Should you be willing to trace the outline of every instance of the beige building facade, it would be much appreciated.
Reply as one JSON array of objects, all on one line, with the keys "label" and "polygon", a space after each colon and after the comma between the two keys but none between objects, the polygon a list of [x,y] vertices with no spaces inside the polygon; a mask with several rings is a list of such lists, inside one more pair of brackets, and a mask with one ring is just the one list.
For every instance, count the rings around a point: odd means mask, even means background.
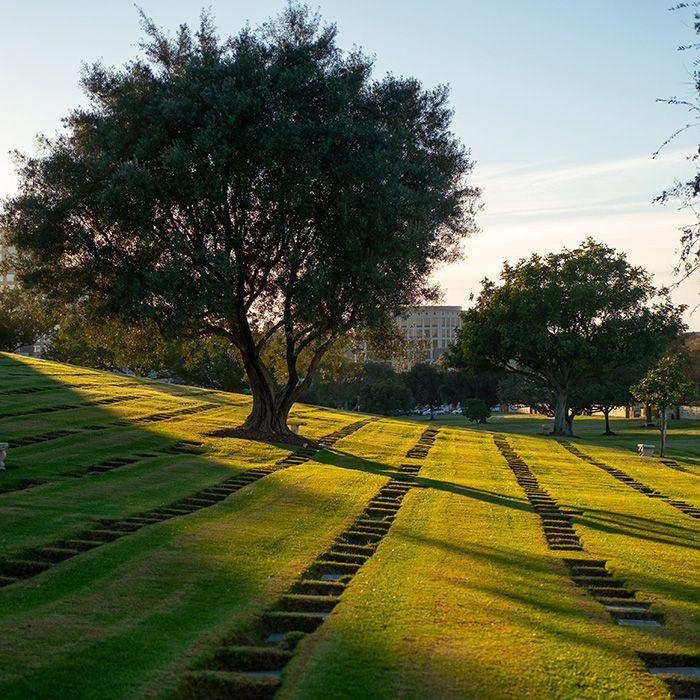
[{"label": "beige building facade", "polygon": [[461,325],[462,306],[436,306],[414,307],[406,310],[396,321],[399,333],[404,341],[405,355],[397,360],[397,370],[408,370],[416,364],[422,362],[432,363],[438,360],[456,340],[456,334]]}]

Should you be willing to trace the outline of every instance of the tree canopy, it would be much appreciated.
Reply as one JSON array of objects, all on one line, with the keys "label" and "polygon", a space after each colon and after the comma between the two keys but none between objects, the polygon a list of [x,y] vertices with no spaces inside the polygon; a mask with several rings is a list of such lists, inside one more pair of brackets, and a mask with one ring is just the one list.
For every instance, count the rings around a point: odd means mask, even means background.
[{"label": "tree canopy", "polygon": [[443,378],[443,373],[439,368],[432,364],[424,363],[418,363],[411,368],[404,376],[404,380],[409,388],[417,404],[429,406],[432,420],[433,409],[441,403],[441,393]]},{"label": "tree canopy", "polygon": [[[20,160],[20,194],[5,202],[3,221],[18,252],[19,271],[25,283],[67,299],[98,298],[107,311],[155,321],[166,332],[225,336],[239,352],[253,393],[253,409],[244,427],[254,431],[290,436],[285,422],[290,407],[308,385],[325,352],[350,328],[379,326],[404,306],[417,304],[435,295],[428,278],[438,263],[455,259],[461,239],[472,231],[477,190],[465,182],[472,166],[467,152],[451,133],[447,88],[424,89],[414,78],[372,78],[372,62],[358,51],[344,53],[336,46],[336,29],[297,4],[290,4],[280,17],[255,30],[247,28],[232,38],[220,40],[208,15],[195,33],[185,26],[171,39],[144,17],[145,55],[116,70],[97,64],[85,69],[82,85],[91,103],[67,116],[64,134],[43,141],[43,153]],[[283,348],[286,376],[276,378],[262,358],[269,342]]]},{"label": "tree canopy", "polygon": [[648,357],[656,357],[684,327],[680,317],[683,308],[673,306],[665,291],[654,289],[649,274],[641,268],[630,266],[624,254],[588,238],[577,248],[543,256],[534,255],[513,265],[505,263],[501,275],[501,286],[485,279],[476,303],[463,314],[463,321],[451,358],[452,363],[467,370],[498,368],[530,376],[550,387],[554,395],[555,411],[554,433],[571,435],[571,425],[566,418],[575,391],[587,383],[604,377],[616,369]]},{"label": "tree canopy", "polygon": [[682,359],[680,355],[668,355],[660,359],[656,365],[647,372],[640,382],[631,388],[632,393],[638,400],[648,404],[661,412],[661,437],[660,456],[664,457],[666,442],[666,430],[667,422],[666,409],[679,404],[688,397],[693,387],[691,382],[686,379],[682,370]]},{"label": "tree canopy", "polygon": [[[689,276],[700,269],[700,211],[697,206],[700,195],[700,147],[688,155],[687,160],[692,163],[696,173],[687,179],[677,180],[654,200],[661,203],[673,202],[678,203],[681,208],[688,211],[688,221],[680,229],[681,236],[680,240],[681,246],[680,257],[676,272]],[[691,128],[697,128],[700,123],[700,58],[696,57],[692,62],[692,82],[694,93],[686,98],[676,96],[660,100],[669,104],[685,108],[690,115],[689,121],[682,126],[665,141],[655,155],[682,133]],[[694,32],[700,36],[700,2],[681,2],[669,9],[676,11],[686,11],[693,7],[692,15]],[[678,50],[686,52],[691,50],[697,53],[700,43],[679,45]]]},{"label": "tree canopy", "polygon": [[54,320],[52,314],[39,296],[17,286],[0,285],[0,350],[12,352],[25,345],[32,345],[52,328]]},{"label": "tree canopy", "polygon": [[128,322],[119,316],[94,315],[91,309],[79,304],[62,308],[59,321],[47,336],[47,346],[44,352],[44,358],[112,371],[127,371],[139,376],[169,377],[181,382],[228,391],[237,391],[245,386],[243,370],[237,352],[225,338],[214,336],[201,336],[194,338],[165,338],[154,321]]}]

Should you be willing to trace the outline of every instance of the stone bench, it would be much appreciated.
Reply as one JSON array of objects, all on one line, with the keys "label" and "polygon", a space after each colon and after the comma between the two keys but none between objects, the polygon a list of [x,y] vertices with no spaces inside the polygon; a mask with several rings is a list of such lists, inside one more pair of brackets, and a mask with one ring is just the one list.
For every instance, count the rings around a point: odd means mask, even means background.
[{"label": "stone bench", "polygon": [[655,448],[655,444],[645,444],[641,443],[637,444],[638,454],[641,457],[652,457],[654,453]]}]

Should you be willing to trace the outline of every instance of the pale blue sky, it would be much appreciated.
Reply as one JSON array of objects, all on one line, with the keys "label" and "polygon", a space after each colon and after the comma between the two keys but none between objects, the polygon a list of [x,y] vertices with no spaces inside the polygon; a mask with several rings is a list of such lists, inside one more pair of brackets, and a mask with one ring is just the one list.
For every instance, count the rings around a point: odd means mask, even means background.
[{"label": "pale blue sky", "polygon": [[[482,234],[466,243],[467,259],[438,273],[448,303],[465,304],[483,276],[497,276],[502,260],[576,244],[589,234],[627,251],[631,260],[655,272],[657,283],[670,283],[677,245],[676,227],[687,218],[672,208],[650,204],[654,196],[675,177],[689,172],[683,156],[699,143],[696,129],[670,146],[662,159],[652,160],[651,155],[671,132],[686,122],[683,110],[655,102],[660,96],[692,97],[692,53],[675,51],[679,44],[694,41],[690,15],[666,10],[671,0],[543,0],[486,2],[474,0],[434,0],[430,3],[393,0],[323,0],[310,4],[339,26],[339,42],[347,49],[357,44],[376,59],[376,71],[416,76],[427,86],[449,83],[455,112],[454,129],[477,161],[473,182],[484,187],[484,211],[478,219]],[[32,151],[36,133],[53,133],[68,110],[82,99],[78,86],[81,62],[99,60],[117,66],[135,55],[141,35],[135,6],[127,0],[0,1],[0,197],[13,192],[16,183],[8,149]],[[221,34],[235,33],[247,22],[255,26],[284,7],[281,0],[209,2]],[[203,3],[180,0],[142,0],[139,4],[159,25],[174,30],[181,21],[196,24]],[[675,301],[696,305],[698,282],[690,281],[673,292]],[[700,328],[700,310],[688,318],[691,327]]]}]

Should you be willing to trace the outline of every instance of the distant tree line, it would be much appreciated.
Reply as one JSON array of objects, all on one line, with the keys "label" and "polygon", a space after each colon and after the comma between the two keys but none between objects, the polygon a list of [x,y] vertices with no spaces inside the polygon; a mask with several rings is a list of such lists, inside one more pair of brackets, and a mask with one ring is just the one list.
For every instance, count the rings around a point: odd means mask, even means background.
[{"label": "distant tree line", "polygon": [[357,410],[385,415],[396,415],[405,413],[419,406],[432,412],[442,405],[456,406],[470,399],[480,399],[491,407],[497,400],[499,375],[495,373],[468,374],[454,369],[447,369],[435,364],[419,363],[406,372],[398,372],[389,364],[373,362],[354,365],[354,370],[347,371],[342,375],[321,372],[310,388],[301,399],[306,402],[329,407],[350,410]]}]

